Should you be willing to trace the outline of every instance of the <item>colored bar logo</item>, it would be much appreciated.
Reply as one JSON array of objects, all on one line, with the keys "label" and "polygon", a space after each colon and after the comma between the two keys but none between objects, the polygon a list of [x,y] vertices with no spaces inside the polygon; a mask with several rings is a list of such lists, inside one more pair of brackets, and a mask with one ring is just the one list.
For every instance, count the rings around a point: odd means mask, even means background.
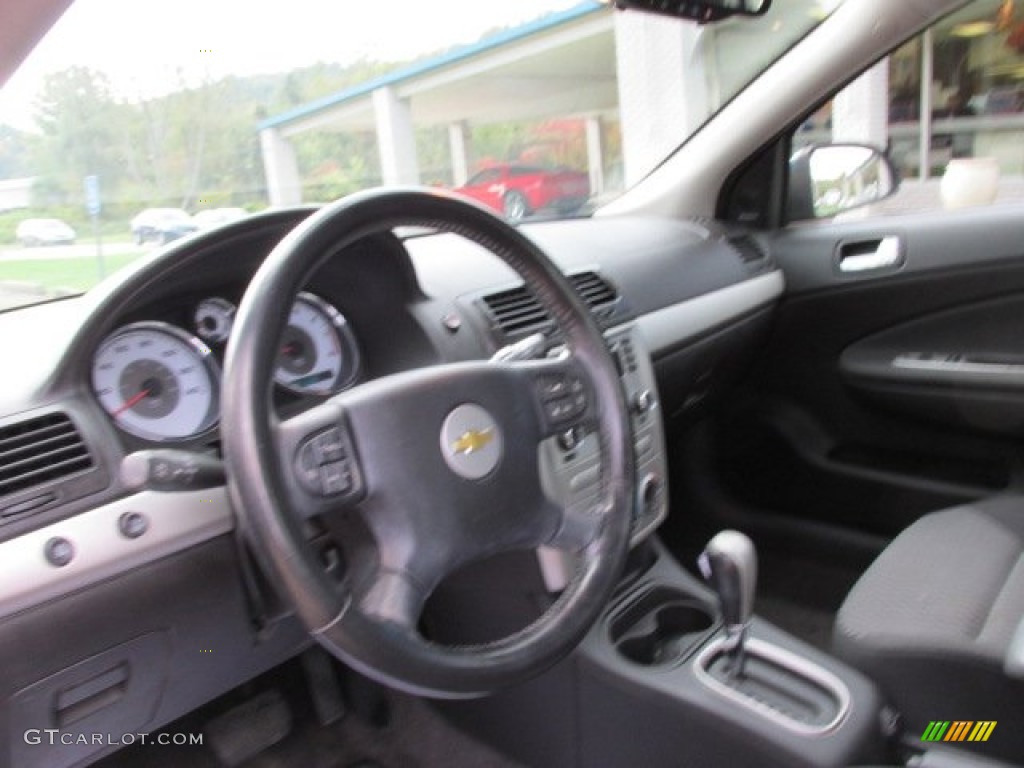
[{"label": "colored bar logo", "polygon": [[921,738],[925,742],[983,742],[988,741],[998,721],[930,721]]}]

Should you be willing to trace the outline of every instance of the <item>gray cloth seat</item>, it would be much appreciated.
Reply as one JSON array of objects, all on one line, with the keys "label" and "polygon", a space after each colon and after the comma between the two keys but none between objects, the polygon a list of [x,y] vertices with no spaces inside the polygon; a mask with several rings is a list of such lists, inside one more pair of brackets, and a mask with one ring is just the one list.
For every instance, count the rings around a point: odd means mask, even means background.
[{"label": "gray cloth seat", "polygon": [[1017,762],[1024,761],[1024,681],[1009,677],[1003,666],[1012,637],[1024,617],[1024,497],[1003,496],[926,515],[895,538],[853,587],[837,615],[833,638],[834,653],[873,677],[904,716],[910,738],[919,738],[931,720],[995,720],[998,724],[987,743],[964,744],[964,748]]}]

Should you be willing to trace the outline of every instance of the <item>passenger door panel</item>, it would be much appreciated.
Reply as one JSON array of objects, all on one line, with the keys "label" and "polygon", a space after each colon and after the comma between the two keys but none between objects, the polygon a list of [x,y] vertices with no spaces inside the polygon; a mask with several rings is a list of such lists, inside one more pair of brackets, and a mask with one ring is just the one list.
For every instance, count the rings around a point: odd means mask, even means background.
[{"label": "passenger door panel", "polygon": [[[926,511],[1020,486],[1019,438],[1024,434],[1024,214],[1021,206],[1005,205],[954,213],[942,212],[794,226],[773,237],[772,253],[786,274],[787,288],[766,353],[744,392],[722,416],[716,435],[718,465],[727,487],[750,506],[890,537]],[[898,244],[898,263],[872,264],[873,248],[887,239]],[[868,268],[844,271],[841,259],[865,256]]]},{"label": "passenger door panel", "polygon": [[973,304],[906,323],[852,344],[841,354],[840,367],[843,378],[853,389],[885,407],[957,428],[1014,436],[1024,434],[1024,347],[1021,324],[1024,319],[1024,296],[1017,295]]}]

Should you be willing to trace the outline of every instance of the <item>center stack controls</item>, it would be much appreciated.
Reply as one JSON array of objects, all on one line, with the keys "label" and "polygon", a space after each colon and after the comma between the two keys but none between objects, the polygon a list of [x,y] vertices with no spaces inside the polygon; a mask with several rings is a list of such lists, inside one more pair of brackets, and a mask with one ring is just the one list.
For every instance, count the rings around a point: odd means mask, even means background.
[{"label": "center stack controls", "polygon": [[[630,411],[636,460],[637,494],[631,536],[631,545],[635,545],[655,530],[667,515],[668,503],[665,444],[654,370],[649,354],[636,326],[631,323],[607,331],[605,336],[619,375]],[[568,510],[584,512],[596,503],[600,494],[600,456],[597,435],[573,428],[542,445],[545,488],[549,496]]]}]

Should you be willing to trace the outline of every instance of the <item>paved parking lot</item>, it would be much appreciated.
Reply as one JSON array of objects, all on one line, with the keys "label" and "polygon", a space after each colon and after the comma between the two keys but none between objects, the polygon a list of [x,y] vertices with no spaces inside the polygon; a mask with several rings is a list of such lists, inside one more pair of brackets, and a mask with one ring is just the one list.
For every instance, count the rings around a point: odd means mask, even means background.
[{"label": "paved parking lot", "polygon": [[[0,261],[18,261],[30,259],[55,259],[82,258],[96,258],[96,245],[94,241],[84,240],[73,245],[36,247],[28,248],[18,245],[10,245],[0,246]],[[138,252],[144,246],[138,246],[130,242],[103,242],[103,253],[113,255]],[[0,279],[2,279],[2,270],[0,270]]]}]

